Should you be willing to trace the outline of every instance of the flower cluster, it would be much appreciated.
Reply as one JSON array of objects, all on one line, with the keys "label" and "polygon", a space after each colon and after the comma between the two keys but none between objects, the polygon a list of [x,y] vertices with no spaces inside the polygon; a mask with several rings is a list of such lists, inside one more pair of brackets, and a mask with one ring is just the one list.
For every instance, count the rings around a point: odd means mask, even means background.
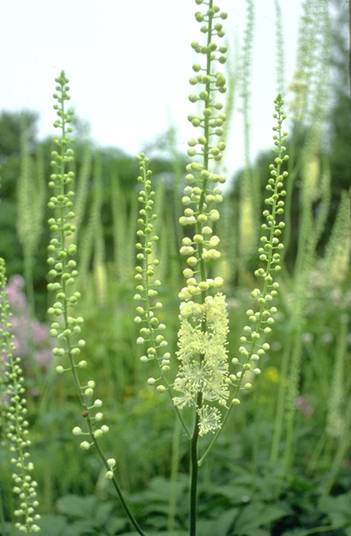
[{"label": "flower cluster", "polygon": [[29,448],[31,444],[29,437],[25,391],[20,357],[14,357],[15,347],[14,338],[11,332],[11,318],[10,307],[6,290],[5,261],[0,257],[0,356],[4,371],[2,382],[6,404],[4,419],[5,431],[5,436],[8,442],[11,455],[11,462],[14,466],[13,478],[14,484],[13,491],[18,497],[19,504],[14,513],[17,520],[16,527],[23,533],[38,533],[40,529],[38,523],[40,516],[36,512],[38,506],[37,493],[37,483],[32,476],[34,466],[30,458]]},{"label": "flower cluster", "polygon": [[155,255],[154,245],[159,239],[154,230],[154,223],[156,216],[154,209],[154,200],[155,194],[152,188],[151,171],[148,167],[149,160],[143,153],[138,156],[140,174],[138,180],[142,187],[138,194],[138,200],[141,206],[138,216],[137,245],[137,263],[135,277],[136,285],[136,293],[134,298],[139,304],[136,308],[136,314],[134,321],[139,327],[139,335],[137,339],[137,344],[144,346],[145,350],[140,358],[141,362],[157,361],[160,368],[160,378],[149,377],[148,385],[155,385],[158,392],[164,392],[167,388],[167,383],[164,376],[170,369],[170,354],[167,349],[167,342],[163,334],[166,328],[165,324],[159,320],[158,313],[163,306],[158,297],[161,282],[156,277],[155,271],[159,263]]},{"label": "flower cluster", "polygon": [[198,92],[189,96],[190,102],[201,102],[201,108],[198,115],[189,115],[189,120],[197,130],[196,136],[188,141],[188,154],[194,160],[187,165],[186,184],[183,197],[184,213],[180,219],[180,224],[191,228],[183,239],[180,253],[187,258],[187,268],[183,271],[187,284],[179,293],[180,300],[190,300],[194,297],[206,295],[209,289],[216,289],[222,286],[223,282],[221,278],[206,277],[206,264],[220,257],[219,245],[220,239],[214,232],[214,226],[221,216],[216,206],[224,200],[218,184],[224,183],[224,177],[210,168],[211,163],[219,161],[225,148],[223,137],[223,126],[225,119],[222,103],[217,100],[217,92],[224,93],[226,89],[225,78],[221,70],[213,68],[217,64],[223,64],[226,60],[226,46],[220,42],[224,35],[223,27],[220,21],[228,16],[211,2],[196,2],[206,6],[203,12],[196,12],[196,18],[201,24],[201,32],[207,34],[208,38],[205,45],[194,42],[191,47],[204,59],[204,64],[196,63],[192,66],[195,74],[190,80],[191,85],[199,87]]},{"label": "flower cluster", "polygon": [[186,257],[188,268],[183,272],[188,284],[180,292],[180,300],[186,300],[192,297],[206,292],[211,287],[221,287],[221,281],[211,279],[205,280],[204,273],[199,273],[200,263],[220,258],[218,247],[220,240],[213,232],[213,228],[220,216],[215,204],[222,202],[223,198],[219,184],[224,183],[225,177],[210,169],[210,163],[220,161],[225,147],[223,139],[223,127],[225,120],[225,115],[223,111],[223,103],[217,100],[217,93],[225,93],[226,87],[225,77],[220,69],[214,69],[215,64],[225,64],[227,47],[219,41],[224,37],[223,25],[220,21],[226,18],[226,13],[220,11],[219,6],[214,6],[212,0],[208,3],[197,1],[205,6],[204,11],[195,13],[196,18],[201,24],[201,31],[209,36],[204,45],[197,42],[192,42],[192,47],[204,60],[204,64],[196,63],[193,66],[194,75],[190,80],[191,85],[198,87],[198,92],[189,96],[190,101],[202,103],[198,115],[189,115],[188,119],[197,130],[196,136],[188,141],[188,154],[194,160],[187,165],[186,184],[182,201],[184,208],[184,213],[179,220],[182,226],[196,227],[191,236],[184,236],[180,253]]},{"label": "flower cluster", "polygon": [[49,281],[48,288],[54,295],[54,300],[48,311],[52,319],[50,334],[57,340],[57,345],[53,350],[53,354],[59,362],[56,367],[57,373],[62,374],[69,370],[72,374],[86,421],[86,430],[78,426],[74,427],[72,431],[75,436],[87,436],[87,440],[82,441],[80,445],[83,450],[88,450],[93,446],[97,446],[96,440],[110,430],[106,424],[101,424],[103,417],[101,410],[102,403],[100,399],[95,398],[95,382],[92,378],[82,385],[79,378],[79,370],[86,368],[87,364],[86,360],[82,359],[81,353],[86,343],[81,335],[83,320],[81,316],[77,315],[75,310],[81,294],[74,287],[78,274],[76,257],[77,247],[73,240],[75,230],[73,204],[74,193],[73,188],[74,173],[69,168],[73,158],[71,131],[72,113],[64,107],[69,98],[69,90],[68,81],[63,71],[56,80],[56,92],[53,96],[58,103],[53,106],[57,113],[57,119],[53,125],[60,130],[61,136],[54,138],[55,149],[52,153],[52,173],[50,177],[49,187],[53,190],[53,194],[50,198],[48,205],[54,212],[54,216],[49,219],[49,225],[52,236],[48,247]]},{"label": "flower cluster", "polygon": [[197,4],[202,5],[204,10],[196,12],[195,18],[201,25],[200,30],[205,36],[204,43],[193,42],[192,47],[201,59],[193,65],[194,76],[190,80],[190,84],[199,89],[188,97],[191,102],[200,104],[198,115],[189,115],[188,119],[197,130],[195,136],[188,141],[188,155],[193,160],[187,165],[186,184],[182,200],[184,212],[179,221],[186,229],[186,234],[183,238],[180,252],[186,259],[187,266],[183,271],[185,286],[179,291],[180,305],[180,326],[177,357],[180,363],[174,387],[181,395],[173,398],[177,407],[193,406],[196,410],[200,436],[215,430],[221,426],[221,411],[210,403],[225,405],[228,397],[228,369],[226,348],[227,324],[226,302],[223,295],[217,291],[223,286],[223,279],[213,273],[213,262],[221,257],[219,249],[220,240],[214,229],[221,215],[216,205],[222,202],[223,198],[220,186],[225,180],[217,169],[225,148],[223,127],[225,120],[222,103],[217,94],[226,92],[226,81],[221,67],[226,61],[227,48],[223,42],[224,32],[222,22],[228,16],[212,1],[197,0]]},{"label": "flower cluster", "polygon": [[[180,309],[181,325],[179,333],[179,346],[177,354],[180,363],[178,372],[174,385],[175,392],[180,392],[179,396],[174,397],[174,403],[181,409],[188,406],[197,408],[197,395],[201,392],[202,404],[198,410],[199,420],[199,434],[204,435],[209,432],[213,432],[221,426],[221,415],[218,409],[210,405],[216,403],[225,407],[229,395],[228,374],[229,366],[226,346],[228,330],[228,320],[227,307],[224,295],[219,293],[214,296],[206,296],[204,303],[182,302]],[[206,329],[202,329],[205,323]]]},{"label": "flower cluster", "polygon": [[[248,322],[243,329],[244,333],[240,339],[241,344],[238,357],[233,357],[232,362],[235,367],[235,372],[230,377],[235,387],[237,395],[241,389],[247,390],[251,389],[253,376],[260,374],[259,360],[271,347],[265,339],[271,333],[275,314],[278,310],[272,303],[278,293],[279,283],[274,280],[274,275],[281,270],[280,262],[282,246],[281,237],[285,225],[281,218],[284,213],[286,191],[284,189],[284,181],[288,175],[288,171],[282,171],[283,163],[288,160],[284,143],[287,137],[287,132],[283,132],[282,125],[286,116],[283,111],[283,98],[279,95],[275,101],[275,114],[276,124],[273,128],[274,132],[273,138],[277,155],[270,167],[270,177],[266,186],[268,197],[264,200],[267,207],[263,212],[265,222],[260,226],[263,232],[260,239],[261,245],[258,251],[262,266],[255,271],[255,276],[263,279],[263,289],[255,288],[251,293],[257,304],[257,310],[251,309],[246,310]],[[234,398],[235,403],[239,402],[238,398]]]}]

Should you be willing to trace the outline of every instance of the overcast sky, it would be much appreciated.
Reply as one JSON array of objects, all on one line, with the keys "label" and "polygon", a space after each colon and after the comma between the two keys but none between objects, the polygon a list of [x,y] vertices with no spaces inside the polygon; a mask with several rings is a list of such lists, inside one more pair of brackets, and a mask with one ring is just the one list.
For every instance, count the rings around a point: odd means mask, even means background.
[{"label": "overcast sky", "polygon": [[[0,34],[1,65],[0,110],[30,109],[40,113],[39,134],[42,137],[52,133],[52,108],[53,79],[63,67],[71,81],[72,103],[78,116],[89,124],[92,139],[99,144],[119,147],[132,154],[141,150],[143,146],[164,133],[170,125],[176,126],[180,149],[185,149],[187,138],[193,134],[186,118],[193,109],[187,98],[189,91],[188,81],[194,57],[189,42],[199,38],[198,25],[193,16],[196,7],[193,0],[0,0],[2,28]],[[272,104],[276,91],[275,62],[275,21],[274,0],[256,0],[255,36],[253,54],[252,112],[252,157],[271,144]],[[280,0],[283,14],[287,81],[291,78],[294,64],[301,0]],[[245,0],[216,0],[230,14],[226,24],[228,41],[241,44],[245,20]],[[240,113],[236,112],[230,137],[226,164],[230,172],[243,165],[242,125]]]}]

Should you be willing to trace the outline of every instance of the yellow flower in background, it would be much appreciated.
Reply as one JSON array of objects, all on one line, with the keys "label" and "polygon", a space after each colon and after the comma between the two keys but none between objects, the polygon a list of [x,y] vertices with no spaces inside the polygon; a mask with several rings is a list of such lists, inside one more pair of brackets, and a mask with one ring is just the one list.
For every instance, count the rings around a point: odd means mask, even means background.
[{"label": "yellow flower in background", "polygon": [[275,367],[268,367],[265,371],[265,373],[264,374],[267,380],[273,383],[278,383],[280,375],[278,369]]}]

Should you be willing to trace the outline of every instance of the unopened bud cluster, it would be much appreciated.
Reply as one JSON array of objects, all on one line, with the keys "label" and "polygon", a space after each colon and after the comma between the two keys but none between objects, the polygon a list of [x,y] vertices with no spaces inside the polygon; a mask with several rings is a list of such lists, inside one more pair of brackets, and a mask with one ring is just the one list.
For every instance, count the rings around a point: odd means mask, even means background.
[{"label": "unopened bud cluster", "polygon": [[[241,345],[237,356],[232,359],[235,371],[230,377],[237,391],[251,389],[253,378],[261,372],[259,361],[269,350],[270,346],[266,339],[271,333],[277,308],[273,304],[274,300],[278,293],[279,285],[274,276],[282,269],[280,264],[282,247],[281,237],[285,225],[282,219],[284,209],[286,192],[284,188],[284,182],[289,172],[281,170],[284,162],[288,160],[285,144],[287,133],[282,130],[282,125],[286,116],[283,111],[283,98],[279,95],[275,101],[275,110],[274,117],[277,123],[273,128],[274,133],[273,139],[277,155],[270,167],[270,175],[266,187],[268,195],[265,200],[266,207],[263,212],[263,217],[265,221],[261,226],[262,234],[260,239],[261,243],[258,252],[261,265],[255,272],[256,277],[261,278],[263,282],[262,288],[255,288],[252,292],[252,296],[257,304],[257,308],[246,310],[247,322],[243,329],[244,332],[240,339]],[[235,403],[240,402],[236,398]]]},{"label": "unopened bud cluster", "polygon": [[[51,152],[52,162],[51,160],[52,173],[50,177],[49,186],[53,192],[48,204],[54,215],[48,220],[51,237],[48,249],[49,281],[48,288],[54,295],[53,303],[48,311],[52,319],[50,334],[58,340],[58,346],[52,350],[57,360],[63,362],[69,351],[75,366],[82,368],[87,364],[79,361],[80,354],[85,342],[80,336],[84,318],[74,315],[73,311],[80,298],[80,293],[74,290],[74,285],[78,274],[76,257],[77,247],[71,240],[75,231],[73,204],[74,193],[73,188],[74,172],[69,169],[73,159],[71,132],[72,114],[65,109],[65,104],[69,97],[69,90],[68,81],[63,72],[56,80],[56,92],[53,97],[57,102],[54,106],[58,117],[54,124],[56,128],[60,129],[61,135],[54,138],[55,149]],[[67,369],[60,364],[55,368],[60,375]]]},{"label": "unopened bud cluster", "polygon": [[40,516],[37,512],[38,505],[37,494],[37,483],[32,476],[34,466],[31,460],[29,451],[31,444],[29,436],[24,381],[20,357],[14,357],[15,346],[13,334],[11,332],[11,316],[6,287],[5,261],[0,257],[0,347],[1,361],[4,365],[4,372],[3,385],[5,389],[5,393],[0,393],[6,401],[5,420],[4,418],[5,437],[8,443],[14,470],[12,474],[14,484],[13,489],[14,493],[17,497],[18,504],[14,513],[17,520],[16,528],[25,534],[41,532],[38,523]]},{"label": "unopened bud cluster", "polygon": [[51,236],[48,251],[49,276],[48,290],[54,294],[53,302],[48,311],[52,318],[50,334],[57,340],[57,345],[53,350],[54,355],[58,362],[56,368],[57,374],[63,374],[68,371],[72,373],[87,424],[86,431],[77,426],[72,431],[75,436],[86,436],[88,440],[84,440],[79,444],[83,450],[88,450],[93,446],[97,439],[109,431],[109,427],[105,424],[100,424],[104,417],[101,411],[102,401],[95,397],[95,380],[89,379],[85,384],[81,384],[79,378],[79,370],[87,368],[87,361],[81,355],[86,343],[81,334],[84,319],[75,312],[81,294],[75,289],[75,283],[78,275],[77,264],[77,245],[73,242],[75,233],[73,202],[74,196],[73,184],[74,172],[70,170],[74,155],[72,145],[71,131],[72,113],[66,109],[66,103],[69,99],[69,89],[68,80],[63,72],[56,80],[56,92],[53,96],[57,103],[53,106],[58,116],[53,126],[59,129],[60,135],[54,138],[55,150],[52,151],[52,173],[50,177],[49,187],[53,190],[48,205],[55,215],[48,220]]},{"label": "unopened bud cluster", "polygon": [[193,65],[194,76],[189,81],[196,91],[189,96],[190,101],[199,103],[198,115],[190,115],[188,119],[196,129],[196,135],[188,141],[188,155],[194,160],[187,165],[186,184],[182,200],[184,212],[180,219],[181,225],[188,227],[187,236],[183,238],[180,253],[186,258],[187,268],[183,271],[187,284],[179,293],[180,300],[190,300],[199,295],[206,295],[209,289],[218,289],[223,283],[221,278],[205,277],[204,271],[200,267],[220,258],[219,244],[220,240],[213,230],[220,216],[217,206],[223,199],[220,185],[225,179],[213,169],[217,161],[221,160],[225,145],[223,138],[223,127],[225,120],[222,101],[218,100],[218,95],[226,91],[225,78],[222,71],[217,66],[225,63],[227,48],[223,42],[224,33],[222,22],[227,16],[212,1],[208,2],[196,2],[203,8],[194,15],[201,25],[200,31],[205,34],[204,44],[193,42],[192,47],[199,55],[199,62]]},{"label": "unopened bud cluster", "polygon": [[159,262],[155,254],[155,244],[159,239],[154,228],[156,217],[154,209],[154,201],[155,193],[152,188],[151,171],[148,167],[150,161],[143,153],[138,156],[140,174],[137,181],[142,185],[137,196],[140,206],[137,223],[137,263],[135,276],[136,286],[136,291],[134,298],[138,303],[134,320],[139,329],[139,335],[136,343],[144,348],[143,353],[139,359],[143,362],[157,361],[160,368],[160,377],[151,377],[147,380],[149,385],[155,385],[158,392],[164,392],[167,388],[164,384],[164,374],[170,370],[170,354],[167,348],[168,345],[164,335],[166,326],[159,318],[159,312],[162,308],[162,304],[159,298],[159,289],[162,283],[156,277],[156,270]]},{"label": "unopened bud cluster", "polygon": [[179,291],[181,324],[178,336],[178,352],[179,367],[173,388],[180,395],[174,397],[174,403],[181,409],[189,405],[196,409],[199,432],[201,436],[221,428],[222,419],[219,406],[225,406],[229,395],[228,385],[229,379],[227,348],[228,318],[225,296],[219,292],[224,283],[222,277],[214,275],[214,262],[220,258],[220,240],[215,231],[220,215],[217,205],[224,201],[220,185],[226,180],[216,169],[225,149],[223,125],[225,121],[222,102],[218,97],[226,91],[226,81],[221,67],[226,61],[227,48],[223,41],[224,33],[222,21],[228,16],[211,0],[195,2],[202,7],[194,16],[200,24],[200,30],[204,35],[203,43],[193,42],[192,47],[199,56],[199,61],[193,65],[194,76],[189,80],[195,91],[188,97],[190,101],[198,104],[198,114],[188,116],[189,120],[196,129],[196,135],[188,141],[188,156],[193,160],[187,166],[186,183],[182,200],[184,211],[179,223],[184,226],[186,234],[182,240],[180,254],[186,258],[186,266],[183,271],[185,286]]}]

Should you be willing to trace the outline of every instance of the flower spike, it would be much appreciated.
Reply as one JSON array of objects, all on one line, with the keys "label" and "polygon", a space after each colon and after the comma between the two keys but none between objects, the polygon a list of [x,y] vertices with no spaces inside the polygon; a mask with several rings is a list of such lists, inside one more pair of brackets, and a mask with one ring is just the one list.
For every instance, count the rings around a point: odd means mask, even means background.
[{"label": "flower spike", "polygon": [[57,339],[57,347],[52,351],[60,362],[55,369],[60,374],[71,371],[81,407],[84,427],[75,426],[72,431],[74,436],[87,438],[80,442],[80,448],[84,451],[95,450],[106,470],[105,477],[112,482],[118,497],[132,525],[141,536],[145,534],[127,505],[114,472],[115,463],[111,464],[104,454],[100,445],[100,438],[109,432],[109,426],[101,423],[104,414],[99,411],[103,404],[100,399],[95,398],[96,382],[91,378],[82,385],[79,372],[87,366],[86,360],[80,357],[86,343],[81,334],[84,319],[75,310],[81,294],[73,288],[78,275],[76,256],[78,248],[74,242],[76,228],[74,223],[75,217],[73,202],[74,196],[73,185],[74,173],[70,169],[74,154],[72,147],[71,131],[72,113],[66,109],[66,103],[69,99],[69,86],[67,76],[62,72],[56,80],[55,109],[58,115],[54,125],[60,132],[60,136],[53,139],[56,147],[52,152],[52,172],[49,185],[53,192],[48,204],[55,214],[49,220],[51,239],[48,248],[49,280],[48,288],[54,295],[53,305],[47,310],[52,318],[51,335]]},{"label": "flower spike", "polygon": [[279,283],[275,280],[275,276],[281,269],[281,252],[284,248],[281,238],[285,224],[282,218],[284,211],[286,192],[284,188],[284,182],[289,172],[281,170],[284,164],[289,158],[286,152],[285,142],[288,134],[282,128],[285,117],[283,109],[283,99],[279,94],[275,100],[275,114],[276,124],[273,128],[274,133],[273,139],[277,155],[269,166],[270,174],[266,187],[268,194],[265,200],[266,207],[262,214],[265,220],[261,226],[262,234],[260,238],[261,245],[258,250],[259,258],[261,265],[255,272],[256,277],[263,280],[262,289],[256,287],[251,294],[257,305],[255,309],[248,309],[246,313],[248,322],[243,328],[244,332],[240,339],[241,345],[238,352],[238,356],[233,358],[232,362],[235,368],[235,373],[230,376],[235,388],[235,399],[241,389],[250,390],[254,376],[260,374],[259,359],[271,348],[266,339],[272,331],[272,327],[277,309],[273,304],[274,298],[278,295]]},{"label": "flower spike", "polygon": [[220,239],[215,232],[220,213],[217,206],[224,200],[220,186],[226,179],[216,170],[225,150],[223,125],[225,121],[224,106],[218,96],[226,92],[226,82],[222,66],[226,61],[227,48],[223,41],[224,33],[222,22],[228,15],[211,1],[196,3],[203,8],[195,13],[196,20],[201,24],[200,31],[206,35],[203,43],[193,42],[192,47],[199,56],[199,61],[192,66],[194,74],[189,82],[196,89],[189,97],[190,102],[199,104],[198,115],[189,115],[188,119],[196,130],[193,138],[188,141],[188,156],[193,160],[187,166],[186,183],[182,200],[184,212],[179,221],[187,229],[179,252],[186,258],[186,267],[183,271],[185,286],[179,291],[181,325],[178,338],[178,352],[179,368],[173,389],[180,394],[174,397],[175,404],[180,408],[192,405],[197,414],[197,425],[199,434],[204,435],[221,427],[221,411],[217,406],[225,406],[228,398],[229,367],[226,346],[228,327],[227,305],[224,295],[219,291],[224,283],[222,278],[214,275],[215,263],[220,257]]},{"label": "flower spike", "polygon": [[17,520],[15,528],[24,533],[37,533],[41,530],[38,524],[40,516],[37,512],[38,505],[37,494],[37,483],[32,477],[34,466],[31,460],[30,451],[31,442],[29,438],[26,401],[23,375],[22,371],[21,358],[14,356],[15,347],[13,334],[11,332],[11,315],[6,286],[6,274],[5,261],[0,257],[0,357],[4,370],[3,386],[5,390],[3,394],[6,403],[4,419],[5,433],[11,455],[11,462],[16,470],[12,474],[14,483],[13,492],[18,498],[19,504],[14,513]]}]

